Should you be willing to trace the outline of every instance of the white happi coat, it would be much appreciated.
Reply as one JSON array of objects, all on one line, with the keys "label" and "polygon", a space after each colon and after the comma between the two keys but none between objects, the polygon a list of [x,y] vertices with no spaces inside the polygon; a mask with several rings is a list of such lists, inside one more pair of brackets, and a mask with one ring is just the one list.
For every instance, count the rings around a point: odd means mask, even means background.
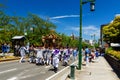
[{"label": "white happi coat", "polygon": [[25,55],[25,51],[26,49],[23,45],[19,50],[21,57],[24,57]]},{"label": "white happi coat", "polygon": [[58,67],[59,62],[59,58],[56,56],[54,56],[53,59],[53,66]]},{"label": "white happi coat", "polygon": [[59,53],[53,56],[53,65],[54,67],[58,67],[59,63],[59,58],[60,50]]},{"label": "white happi coat", "polygon": [[38,49],[37,52],[37,58],[43,58],[42,52],[44,52],[42,50]]}]

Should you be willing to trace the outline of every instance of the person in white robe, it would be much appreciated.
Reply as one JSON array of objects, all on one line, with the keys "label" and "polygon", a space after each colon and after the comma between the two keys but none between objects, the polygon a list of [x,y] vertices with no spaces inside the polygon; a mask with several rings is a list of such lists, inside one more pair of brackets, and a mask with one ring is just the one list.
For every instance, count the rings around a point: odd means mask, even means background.
[{"label": "person in white robe", "polygon": [[59,56],[60,52],[59,49],[55,49],[53,57],[53,65],[55,73],[58,71],[59,61]]},{"label": "person in white robe", "polygon": [[21,63],[25,61],[24,58],[25,58],[26,50],[27,50],[24,45],[22,45],[19,50],[21,57],[19,62]]}]

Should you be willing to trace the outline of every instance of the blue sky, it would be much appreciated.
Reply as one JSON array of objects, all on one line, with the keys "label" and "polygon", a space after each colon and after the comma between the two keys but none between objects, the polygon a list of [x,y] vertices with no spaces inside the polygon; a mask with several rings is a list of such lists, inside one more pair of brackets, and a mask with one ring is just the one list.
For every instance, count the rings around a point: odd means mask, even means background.
[{"label": "blue sky", "polygon": [[[9,15],[22,16],[27,16],[28,13],[32,13],[37,15],[44,19],[47,19],[49,16],[49,21],[53,22],[56,26],[57,26],[56,31],[60,33],[63,33],[69,36],[72,34],[70,33],[74,33],[75,36],[79,36],[79,27],[80,23],[79,19],[80,11],[80,0],[0,0],[0,3],[6,4],[7,8],[3,10]],[[93,12],[90,11],[90,3],[84,4],[83,7],[83,15],[82,20],[83,18],[82,24],[83,22],[82,33],[83,35],[81,36],[85,39],[94,39],[90,36],[94,34],[95,34],[95,38],[98,39],[99,39],[100,35],[100,27],[103,23],[104,24],[111,22],[114,18],[116,14],[120,14],[120,4],[119,6],[120,0],[96,0],[95,7],[95,11]]]}]

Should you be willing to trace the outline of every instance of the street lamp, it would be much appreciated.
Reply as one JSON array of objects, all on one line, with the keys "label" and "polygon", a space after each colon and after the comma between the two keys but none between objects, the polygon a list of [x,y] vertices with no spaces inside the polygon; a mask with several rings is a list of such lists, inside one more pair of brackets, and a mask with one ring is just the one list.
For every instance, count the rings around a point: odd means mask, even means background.
[{"label": "street lamp", "polygon": [[94,11],[95,9],[95,1],[93,1],[90,3],[90,7],[91,11]]},{"label": "street lamp", "polygon": [[95,6],[94,8],[95,4],[95,0],[88,0],[84,1],[80,0],[80,32],[79,37],[80,35],[79,40],[79,46],[80,44],[79,48],[79,52],[78,59],[79,57],[78,65],[78,69],[81,70],[82,58],[82,5],[87,3],[90,2],[90,10],[93,11],[95,10]]}]

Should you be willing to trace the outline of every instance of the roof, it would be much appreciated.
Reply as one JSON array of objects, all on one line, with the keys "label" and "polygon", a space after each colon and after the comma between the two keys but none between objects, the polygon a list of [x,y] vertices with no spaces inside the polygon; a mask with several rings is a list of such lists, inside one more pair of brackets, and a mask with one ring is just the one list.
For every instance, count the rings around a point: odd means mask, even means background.
[{"label": "roof", "polygon": [[11,39],[23,39],[24,38],[25,40],[25,36],[15,36]]},{"label": "roof", "polygon": [[120,47],[120,43],[111,43],[111,46],[114,47]]}]

